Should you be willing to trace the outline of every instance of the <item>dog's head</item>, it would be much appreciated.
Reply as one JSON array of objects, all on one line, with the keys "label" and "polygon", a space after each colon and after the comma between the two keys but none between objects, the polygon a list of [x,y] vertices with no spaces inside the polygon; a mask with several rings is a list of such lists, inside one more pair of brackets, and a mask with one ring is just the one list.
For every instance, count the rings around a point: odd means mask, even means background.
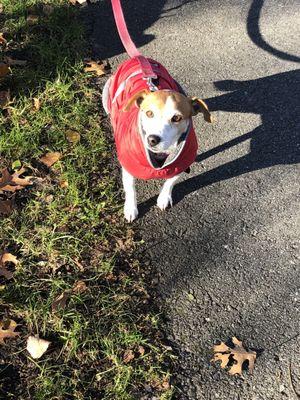
[{"label": "dog's head", "polygon": [[146,90],[142,90],[129,99],[128,103],[124,107],[123,111],[129,111],[134,105],[140,109],[140,121],[145,147],[159,158],[163,158],[176,148],[180,141],[181,136],[188,130],[192,116],[202,113],[206,122],[211,122],[211,115],[204,101],[196,98],[189,98],[177,92],[169,90],[159,90],[152,92]]}]

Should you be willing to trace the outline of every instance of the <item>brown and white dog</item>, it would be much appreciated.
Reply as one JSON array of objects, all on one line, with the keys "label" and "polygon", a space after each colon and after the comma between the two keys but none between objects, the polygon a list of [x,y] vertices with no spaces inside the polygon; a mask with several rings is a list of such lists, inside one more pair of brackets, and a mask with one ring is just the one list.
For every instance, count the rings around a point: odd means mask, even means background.
[{"label": "brown and white dog", "polygon": [[106,82],[102,95],[103,107],[110,116],[114,132],[118,158],[122,168],[122,174],[125,197],[124,214],[127,221],[132,222],[138,215],[135,182],[135,178],[148,179],[167,179],[163,185],[157,200],[158,207],[163,210],[172,205],[172,190],[181,173],[188,169],[195,159],[197,151],[197,141],[191,119],[195,115],[202,112],[206,121],[211,123],[211,116],[205,103],[201,99],[187,97],[177,83],[160,63],[150,60],[158,77],[155,83],[155,90],[151,91],[139,72],[139,66],[131,59],[122,64],[111,78]]}]

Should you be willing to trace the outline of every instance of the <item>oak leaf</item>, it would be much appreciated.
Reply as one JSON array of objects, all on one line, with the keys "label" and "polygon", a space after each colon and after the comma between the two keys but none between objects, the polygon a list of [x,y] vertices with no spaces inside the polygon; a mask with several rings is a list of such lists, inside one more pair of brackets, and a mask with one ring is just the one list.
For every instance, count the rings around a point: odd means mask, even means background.
[{"label": "oak leaf", "polygon": [[252,373],[254,368],[254,363],[256,359],[256,352],[252,351],[248,351],[243,347],[243,343],[233,336],[232,341],[234,347],[232,348],[228,346],[223,342],[219,345],[215,345],[213,349],[214,351],[214,356],[211,360],[211,362],[221,361],[221,368],[225,368],[230,363],[231,358],[236,362],[229,369],[229,374],[233,375],[237,374],[242,375],[242,368],[245,361],[248,361],[249,365],[249,372]]},{"label": "oak leaf", "polygon": [[12,263],[15,265],[19,264],[18,263],[18,259],[15,256],[10,253],[4,252],[0,257],[0,275],[1,275],[8,279],[11,279],[13,275],[13,273],[7,269],[6,264],[7,263]]},{"label": "oak leaf", "polygon": [[61,153],[57,152],[50,152],[48,153],[47,153],[43,156],[40,159],[41,162],[48,167],[50,167],[56,163],[61,157]]},{"label": "oak leaf", "polygon": [[7,320],[9,321],[1,321],[0,324],[0,344],[5,344],[4,339],[13,338],[17,337],[20,333],[14,332],[15,328],[16,330],[17,324],[16,322],[12,320]]},{"label": "oak leaf", "polygon": [[12,174],[10,174],[6,168],[1,171],[2,175],[0,178],[0,192],[6,191],[10,192],[14,192],[18,190],[20,190],[29,185],[32,185],[32,182],[30,181],[31,177],[20,178],[21,175],[26,171],[24,167],[22,167],[22,168]]},{"label": "oak leaf", "polygon": [[29,336],[27,340],[27,345],[26,349],[34,359],[39,359],[47,350],[51,342],[45,340],[38,337],[33,336]]},{"label": "oak leaf", "polygon": [[109,64],[107,62],[106,66],[102,61],[98,62],[96,61],[88,60],[85,62],[88,66],[84,68],[84,71],[87,72],[92,72],[99,76],[101,76],[105,75],[109,73],[111,68]]}]

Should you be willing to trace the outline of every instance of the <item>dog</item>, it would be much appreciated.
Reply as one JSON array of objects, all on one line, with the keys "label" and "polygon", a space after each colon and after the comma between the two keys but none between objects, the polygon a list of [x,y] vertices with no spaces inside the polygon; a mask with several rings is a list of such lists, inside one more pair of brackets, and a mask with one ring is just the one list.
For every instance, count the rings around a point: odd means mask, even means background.
[{"label": "dog", "polygon": [[103,108],[110,117],[113,129],[118,159],[122,168],[122,178],[125,195],[124,214],[126,221],[131,222],[137,218],[138,212],[135,185],[135,179],[165,179],[157,200],[158,207],[163,210],[172,205],[172,188],[182,172],[187,171],[196,158],[198,146],[192,122],[192,116],[202,113],[205,121],[211,122],[211,115],[205,102],[201,99],[187,97],[180,86],[163,66],[156,61],[148,59],[157,78],[149,83],[143,78],[137,58],[131,58],[120,65],[116,71],[105,84],[102,95]]}]

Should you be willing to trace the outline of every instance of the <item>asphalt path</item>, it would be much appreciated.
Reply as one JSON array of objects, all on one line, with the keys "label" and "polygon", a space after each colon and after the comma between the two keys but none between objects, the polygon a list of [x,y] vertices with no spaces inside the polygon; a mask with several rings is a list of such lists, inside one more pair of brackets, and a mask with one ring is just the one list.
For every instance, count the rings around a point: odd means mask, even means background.
[{"label": "asphalt path", "polygon": [[[160,183],[154,182],[140,183],[138,189],[140,217],[134,224],[146,243],[140,254],[151,262],[156,301],[165,316],[165,331],[178,356],[175,378],[180,388],[179,398],[191,400],[255,400],[300,399],[299,307],[300,297],[299,247],[300,215],[299,209],[300,113],[300,21],[299,4],[296,0],[210,1],[141,1],[124,1],[128,25],[135,41],[144,54],[160,61],[191,95],[204,98],[212,111],[214,122],[211,126],[198,117],[194,119],[199,142],[199,155],[189,175],[185,175],[174,189],[174,207],[162,213],[155,205]],[[113,67],[126,58],[114,27],[109,2],[92,5],[89,9],[90,26],[94,56],[110,59]],[[259,354],[252,376],[246,371],[242,377],[233,377],[210,362],[213,345],[220,340],[225,341],[235,335]]]}]

